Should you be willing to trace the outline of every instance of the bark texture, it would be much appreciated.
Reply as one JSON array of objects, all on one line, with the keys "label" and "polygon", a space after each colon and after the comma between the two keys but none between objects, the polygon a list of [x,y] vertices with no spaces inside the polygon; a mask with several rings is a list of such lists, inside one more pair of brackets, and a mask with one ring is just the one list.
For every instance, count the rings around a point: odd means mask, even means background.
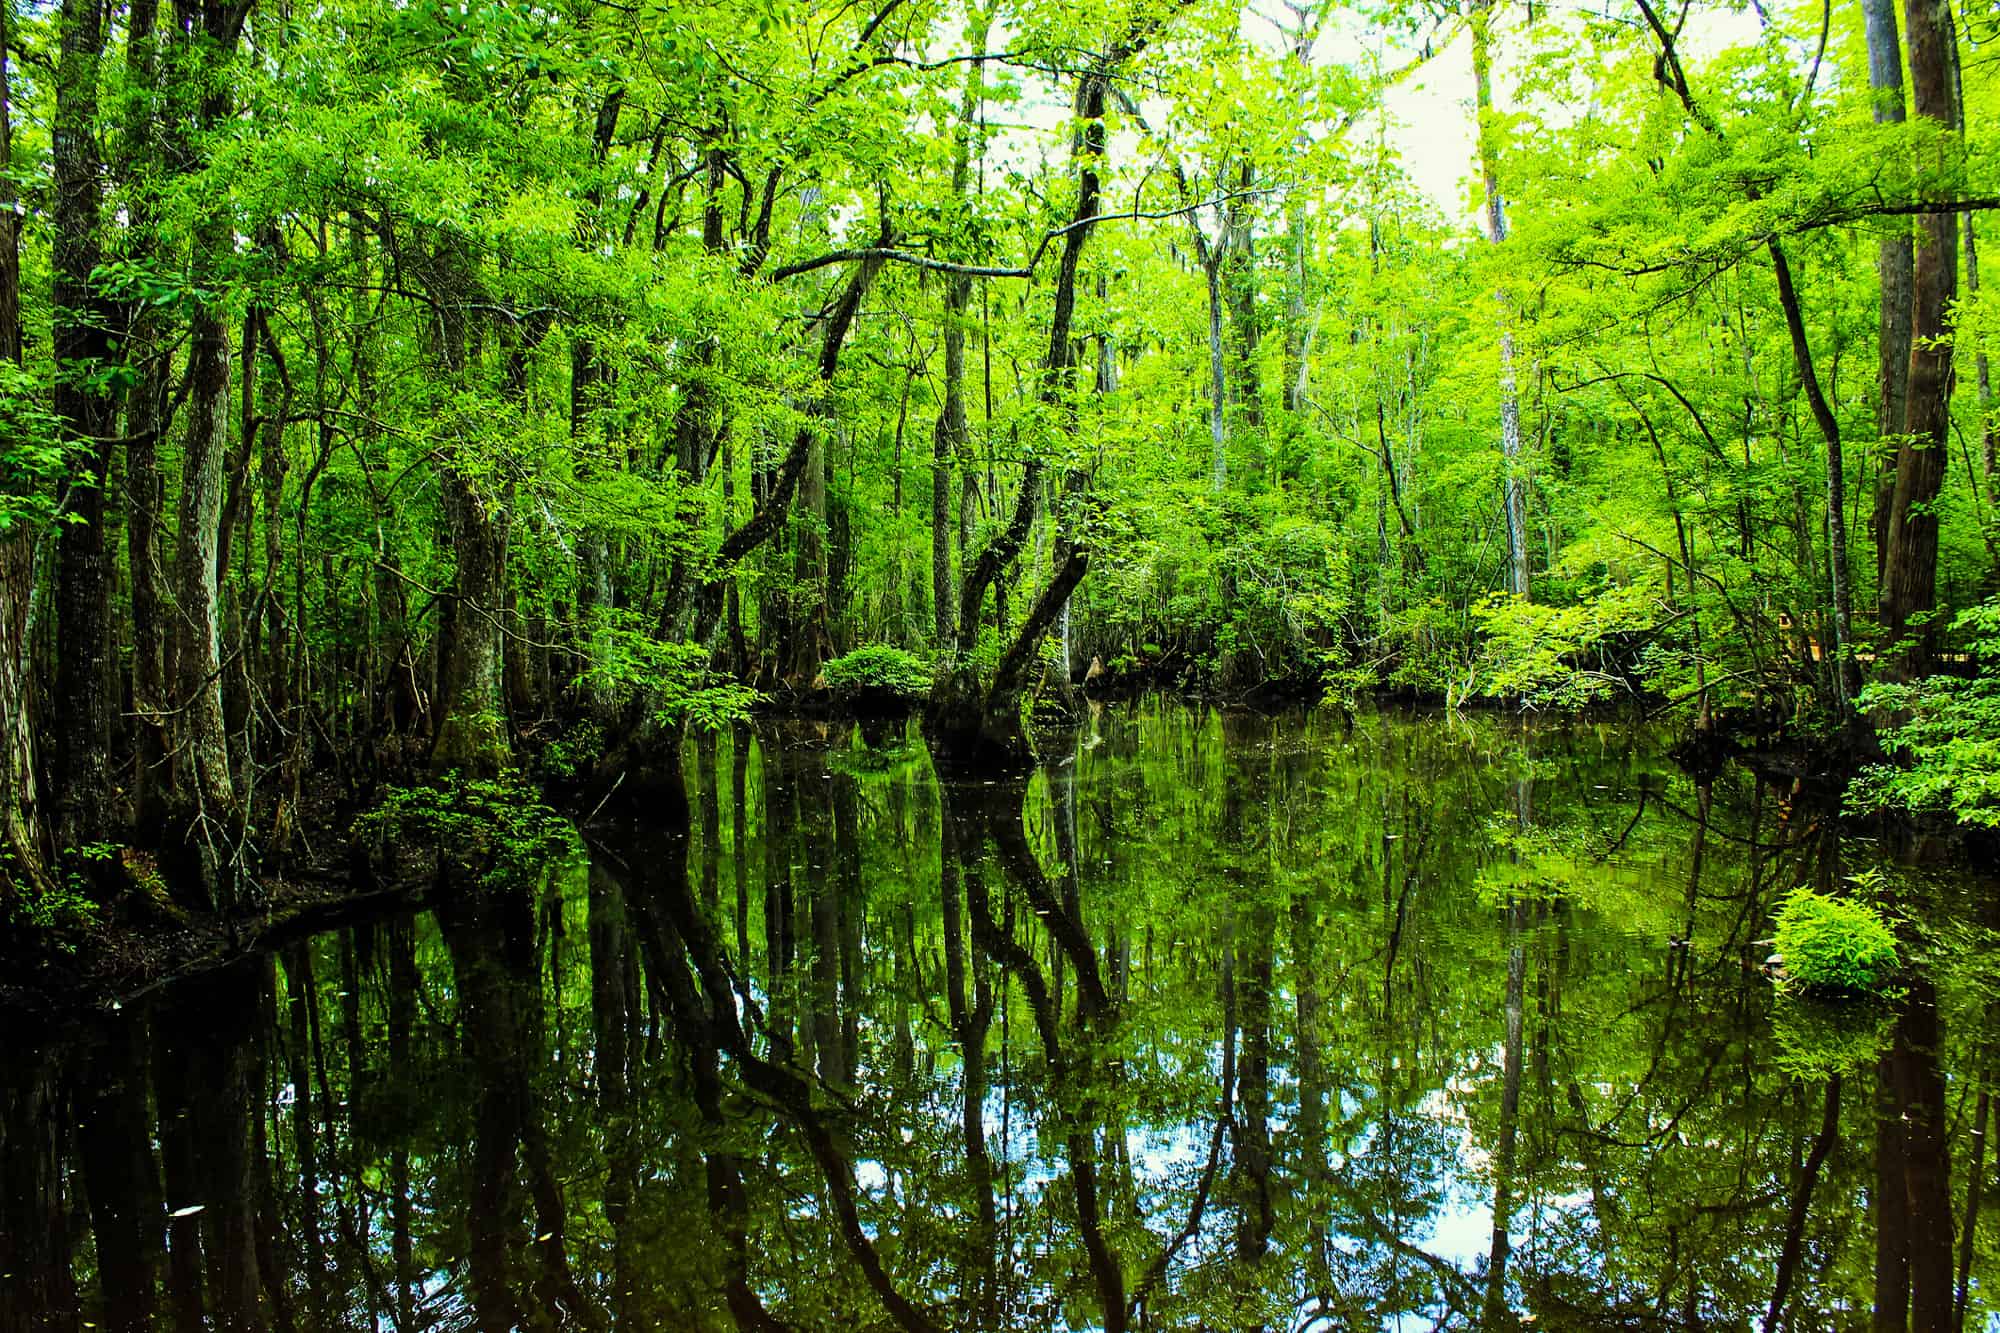
[{"label": "bark texture", "polygon": [[[1939,523],[1935,509],[1948,458],[1954,351],[1946,320],[1957,293],[1957,220],[1952,212],[1920,215],[1914,274],[1906,430],[1897,445],[1895,482],[1888,512],[1879,619],[1891,642],[1892,672],[1904,677],[1920,674],[1929,666],[1935,635],[1926,621],[1934,606]],[[1953,32],[1949,6],[1941,0],[1907,0],[1905,18],[1913,107],[1916,116],[1948,128],[1957,124],[1952,54]]]},{"label": "bark texture", "polygon": [[[1509,592],[1525,600],[1531,592],[1526,530],[1526,492],[1521,455],[1522,440],[1511,313],[1505,293],[1495,293],[1501,325],[1499,351],[1500,424]],[[1492,0],[1481,0],[1473,9],[1471,21],[1478,151],[1485,199],[1485,213],[1489,242],[1497,246],[1507,241],[1508,227],[1498,177],[1499,148],[1491,76],[1491,36]]]},{"label": "bark texture", "polygon": [[[1875,467],[1871,533],[1877,546],[1877,575],[1879,583],[1887,553],[1887,537],[1897,466],[1895,439],[1905,428],[1911,348],[1914,246],[1907,226],[1878,241],[1877,265],[1880,287],[1878,342],[1877,429],[1881,442]],[[1876,124],[1902,123],[1906,118],[1896,0],[1862,0],[1869,78]]]},{"label": "bark texture", "polygon": [[53,400],[63,431],[77,451],[77,473],[58,538],[56,609],[62,645],[57,668],[57,757],[55,766],[60,845],[79,846],[102,840],[120,821],[113,793],[111,754],[115,716],[112,680],[111,556],[105,522],[114,415],[112,402],[87,372],[109,356],[108,313],[91,277],[100,260],[101,164],[97,141],[99,74],[105,36],[103,7],[95,0],[64,0],[58,18],[61,48],[55,84],[56,108],[52,126],[54,349],[58,372]]}]

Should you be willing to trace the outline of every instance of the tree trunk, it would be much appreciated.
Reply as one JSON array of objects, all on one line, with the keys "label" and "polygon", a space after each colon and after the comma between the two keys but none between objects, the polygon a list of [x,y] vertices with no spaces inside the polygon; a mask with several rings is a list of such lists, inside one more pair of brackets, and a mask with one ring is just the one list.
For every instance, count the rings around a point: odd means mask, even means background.
[{"label": "tree trunk", "polygon": [[[456,562],[450,613],[450,630],[440,669],[441,717],[429,764],[435,773],[455,769],[489,776],[507,766],[512,757],[507,700],[506,662],[507,566],[513,496],[511,483],[495,490],[448,463],[441,469],[440,490]],[[546,314],[516,320],[502,375],[501,397],[516,410],[525,403],[529,358],[550,327]],[[460,356],[449,328],[443,352],[448,359]]]},{"label": "tree trunk", "polygon": [[[616,703],[604,674],[611,650],[607,620],[614,608],[609,534],[597,525],[589,525],[580,536],[578,609],[585,641],[582,647],[581,698],[586,716],[602,723],[610,720]],[[586,477],[596,470],[592,458],[608,444],[603,414],[609,383],[598,345],[591,335],[579,331],[571,340],[570,435],[579,456],[579,469]],[[593,160],[601,166],[607,155],[624,105],[625,95],[622,88],[607,96],[598,109],[592,134]],[[593,186],[585,198],[594,216],[602,208],[602,191]],[[593,216],[590,220],[602,238],[609,235],[604,217]],[[623,235],[628,245],[642,200],[629,219]]]},{"label": "tree trunk", "polygon": [[106,528],[106,505],[114,414],[110,400],[84,371],[108,358],[110,318],[91,278],[101,258],[100,217],[102,186],[98,146],[98,84],[104,39],[104,7],[96,0],[63,0],[60,11],[61,54],[55,81],[55,113],[51,129],[53,178],[53,342],[57,371],[53,402],[63,430],[77,451],[77,475],[59,534],[56,596],[60,643],[56,678],[57,760],[55,767],[60,843],[71,848],[102,840],[119,822],[112,786],[110,755],[116,713],[109,671],[114,653],[110,597],[113,569]]},{"label": "tree trunk", "polygon": [[[1207,302],[1207,347],[1209,359],[1209,430],[1212,453],[1212,489],[1220,494],[1227,485],[1226,362],[1223,322],[1223,298],[1220,268],[1230,240],[1226,232],[1218,252],[1203,254],[1202,262]],[[1207,248],[1204,240],[1200,246],[1205,252]]]},{"label": "tree trunk", "polygon": [[[1047,464],[1038,452],[1028,455],[1010,521],[965,572],[959,600],[958,649],[950,669],[941,674],[926,710],[925,727],[942,762],[950,765],[988,761],[1017,767],[1029,758],[1017,708],[1026,664],[1041,636],[1049,631],[1089,566],[1088,546],[1066,539],[1058,544],[1060,566],[1002,659],[991,688],[983,688],[968,660],[975,643],[986,590],[1005,588],[1000,579],[1022,549],[1036,517]],[[1101,186],[1099,167],[1106,150],[1105,112],[1113,69],[1135,50],[1143,38],[1136,33],[1081,78],[1074,106],[1082,128],[1074,140],[1079,182],[1073,219],[1066,229],[1052,304],[1048,348],[1039,395],[1043,404],[1059,409],[1073,377],[1074,351],[1071,339],[1080,259],[1099,213]]]},{"label": "tree trunk", "polygon": [[813,405],[812,416],[822,419],[802,425],[750,517],[727,533],[714,558],[715,572],[699,586],[695,600],[694,642],[707,643],[723,613],[725,590],[733,585],[736,566],[778,532],[809,465],[814,459],[814,439],[831,409],[829,393],[847,336],[883,262],[878,257],[861,260],[825,321],[818,364],[819,400]]},{"label": "tree trunk", "polygon": [[230,773],[223,703],[218,558],[228,420],[230,350],[226,329],[212,310],[196,314],[191,331],[189,425],[184,444],[175,569],[179,606],[175,726],[175,792],[192,827],[193,841],[202,851],[204,875],[213,894],[224,864],[233,861],[237,801]]},{"label": "tree trunk", "polygon": [[[1262,334],[1257,302],[1257,276],[1254,233],[1248,198],[1240,198],[1229,206],[1229,243],[1226,251],[1225,284],[1233,329],[1234,396],[1240,407],[1243,422],[1253,433],[1262,427],[1261,383],[1256,359]],[[1247,160],[1240,164],[1236,188],[1247,195],[1256,182],[1252,165]]]},{"label": "tree trunk", "polygon": [[[585,529],[579,538],[578,607],[584,638],[579,688],[584,714],[601,722],[611,719],[615,703],[614,694],[603,674],[611,653],[608,620],[614,609],[610,545],[606,531],[594,525]],[[602,367],[595,340],[580,334],[572,339],[570,435],[580,469],[587,475],[595,470],[588,460],[604,446],[599,423],[599,404],[604,392]]]},{"label": "tree trunk", "polygon": [[[943,316],[944,379],[942,403],[933,441],[931,552],[934,628],[940,647],[950,643],[955,633],[951,555],[951,470],[967,452],[969,435],[964,397],[966,326],[972,291],[972,278],[955,273],[947,279]],[[962,208],[971,209],[971,138],[984,96],[983,67],[975,60],[968,67],[952,161],[952,197]],[[984,55],[991,23],[991,10],[972,14],[966,27],[973,54]]]},{"label": "tree trunk", "polygon": [[[2000,421],[1995,418],[1989,357],[1982,344],[1975,357],[1975,377],[1979,428],[1981,440],[1981,472],[1988,506],[2000,507]],[[1974,215],[1968,212],[1964,222],[1964,240],[1967,298],[1977,299],[1979,283]],[[2000,516],[1989,513],[1988,524],[2000,523]]]},{"label": "tree trunk", "polygon": [[[189,335],[189,421],[184,440],[175,565],[178,641],[174,700],[175,792],[190,829],[209,894],[218,906],[229,905],[239,871],[239,802],[231,772],[224,703],[220,581],[222,576],[225,466],[228,458],[231,347],[216,295],[193,314]],[[199,126],[217,126],[229,115],[231,102],[222,73],[234,40],[228,5],[204,0],[196,15],[182,14],[183,27],[199,22],[202,42],[211,44],[196,57],[207,82],[196,119]],[[193,239],[193,270],[203,287],[220,288],[222,263],[232,247],[232,234],[219,202],[197,223]]]},{"label": "tree trunk", "polygon": [[952,507],[951,492],[952,467],[963,451],[967,434],[963,394],[965,362],[965,338],[962,322],[970,301],[971,279],[954,275],[948,282],[945,304],[943,403],[933,438],[931,505],[931,572],[935,635],[940,646],[950,644],[955,634],[951,548]]},{"label": "tree trunk", "polygon": [[[28,654],[29,611],[34,594],[41,525],[17,519],[0,539],[0,750],[0,855],[10,859],[10,873],[37,887],[45,880],[48,850],[39,801],[35,739],[30,715],[32,666]],[[15,210],[17,192],[8,174],[12,166],[10,53],[12,5],[0,5],[0,358],[17,366],[21,363],[19,218]]]},{"label": "tree trunk", "polygon": [[1794,356],[1794,362],[1814,418],[1827,448],[1826,503],[1834,636],[1834,681],[1841,714],[1845,719],[1860,685],[1852,650],[1852,616],[1845,506],[1845,466],[1837,420],[1820,385],[1808,340],[1805,322],[1785,251],[1775,237],[1767,242]]},{"label": "tree trunk", "polygon": [[[162,788],[169,786],[165,771],[169,747],[165,734],[170,708],[168,685],[176,655],[168,647],[174,631],[167,613],[169,602],[162,560],[161,515],[165,505],[165,488],[158,461],[158,448],[171,374],[170,353],[149,362],[126,400],[126,441],[127,543],[133,635],[133,697],[137,745],[134,802],[137,822],[142,826],[154,825]],[[141,333],[134,342],[151,341]]]},{"label": "tree trunk", "polygon": [[[1895,482],[1888,519],[1880,618],[1889,639],[1894,673],[1906,679],[1922,673],[1929,665],[1936,635],[1925,620],[1934,607],[1939,522],[1935,510],[1948,458],[1954,348],[1947,331],[1947,315],[1956,295],[1958,235],[1954,213],[1921,214],[1913,286],[1913,309],[1905,435],[1898,443]],[[1918,117],[1950,128],[1958,123],[1952,76],[1953,33],[1950,12],[1945,0],[1906,0],[1906,31],[1914,110]]]},{"label": "tree trunk", "polygon": [[41,886],[46,878],[48,846],[39,801],[35,739],[30,715],[32,669],[28,653],[28,613],[35,583],[37,542],[24,524],[0,539],[0,731],[0,747],[4,747],[4,765],[0,765],[0,820],[4,820],[4,842],[0,842],[0,855],[8,859],[7,873],[30,885]]},{"label": "tree trunk", "polygon": [[[1119,365],[1118,360],[1118,345],[1107,325],[1098,340],[1098,352],[1095,390],[1100,395],[1107,395],[1115,392],[1118,386]],[[1101,307],[1108,304],[1109,290],[1106,276],[1100,271],[1097,281],[1097,296]]]},{"label": "tree trunk", "polygon": [[511,758],[504,689],[503,607],[509,519],[506,512],[455,466],[442,468],[440,487],[456,565],[452,592],[450,635],[440,681],[441,718],[430,761],[434,771],[458,769],[489,776],[504,767]]},{"label": "tree trunk", "polygon": [[[1905,430],[1911,348],[1914,250],[1909,230],[1903,226],[1897,235],[1884,237],[1878,244],[1877,264],[1880,288],[1878,342],[1877,430],[1880,437],[1871,528],[1876,547],[1878,586],[1882,578],[1888,547],[1887,537],[1896,475],[1896,453],[1892,440]],[[1870,86],[1874,101],[1874,119],[1877,124],[1902,123],[1905,119],[1901,53],[1894,0],[1862,0]]]},{"label": "tree trunk", "polygon": [[285,446],[285,424],[291,410],[293,387],[279,345],[267,325],[263,342],[276,368],[280,384],[275,394],[268,392],[260,430],[259,479],[264,504],[264,555],[265,561],[263,623],[258,629],[263,639],[263,688],[269,713],[285,731],[295,724],[287,717],[291,701],[287,687],[288,627],[283,600],[278,594],[278,576],[283,564],[283,532],[281,513],[285,478],[290,466]]},{"label": "tree trunk", "polygon": [[[163,817],[163,795],[167,786],[169,682],[173,677],[173,628],[166,612],[170,604],[161,552],[165,489],[158,462],[160,435],[166,424],[173,358],[160,315],[141,302],[132,302],[127,311],[128,343],[146,360],[126,400],[127,551],[133,637],[132,689],[136,744],[133,802],[136,824],[155,829]],[[128,14],[126,64],[129,84],[149,95],[130,99],[118,172],[130,219],[129,242],[134,259],[144,262],[152,257],[153,185],[146,177],[159,159],[158,126],[152,102],[159,94],[158,0],[136,0]]]},{"label": "tree trunk", "polygon": [[[1515,352],[1509,305],[1504,293],[1495,293],[1502,325],[1499,346],[1500,416],[1509,591],[1517,597],[1527,599],[1530,589],[1525,513],[1526,501],[1520,456],[1521,440],[1518,394],[1514,362]],[[1491,84],[1490,27],[1493,0],[1478,0],[1472,11],[1471,26],[1477,117],[1477,137],[1489,240],[1495,247],[1505,242],[1508,234],[1504,205],[1497,178],[1499,149]]]},{"label": "tree trunk", "polygon": [[[1306,287],[1310,226],[1305,190],[1294,189],[1288,198],[1287,227],[1288,302],[1284,330],[1284,410],[1295,418],[1303,413],[1309,376],[1307,361],[1310,351],[1307,315]],[[1310,88],[1312,47],[1312,7],[1297,0],[1287,0],[1286,7],[1295,25],[1288,35],[1291,45],[1287,56],[1294,75],[1300,80],[1300,110],[1309,106],[1306,90]]]}]

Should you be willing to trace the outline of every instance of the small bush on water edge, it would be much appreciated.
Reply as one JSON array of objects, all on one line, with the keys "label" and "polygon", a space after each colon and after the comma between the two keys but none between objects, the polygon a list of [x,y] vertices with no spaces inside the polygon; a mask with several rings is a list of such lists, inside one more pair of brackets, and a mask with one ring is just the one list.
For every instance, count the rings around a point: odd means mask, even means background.
[{"label": "small bush on water edge", "polygon": [[920,699],[932,686],[933,674],[929,666],[916,655],[890,645],[874,644],[863,646],[824,664],[822,674],[828,687],[837,694],[849,696],[868,690],[883,691],[905,699]]},{"label": "small bush on water edge", "polygon": [[536,789],[511,772],[494,779],[470,779],[453,770],[431,785],[391,788],[377,807],[357,817],[353,832],[357,841],[376,841],[378,859],[390,840],[415,843],[436,851],[441,868],[461,871],[485,889],[508,889],[535,885],[550,866],[569,862],[582,851],[575,827],[544,802]]},{"label": "small bush on water edge", "polygon": [[[51,943],[66,952],[74,951],[76,937],[99,922],[99,911],[84,874],[75,869],[38,881],[20,872],[12,859],[0,854],[0,924],[35,938],[41,943]],[[67,850],[74,863],[111,861],[119,850],[111,844],[94,844]]]},{"label": "small bush on water edge", "polygon": [[1880,991],[1895,973],[1898,957],[1894,932],[1876,909],[1859,901],[1833,897],[1800,886],[1785,897],[1777,913],[1775,944],[1790,980],[1810,990],[1830,994],[1856,994]]}]

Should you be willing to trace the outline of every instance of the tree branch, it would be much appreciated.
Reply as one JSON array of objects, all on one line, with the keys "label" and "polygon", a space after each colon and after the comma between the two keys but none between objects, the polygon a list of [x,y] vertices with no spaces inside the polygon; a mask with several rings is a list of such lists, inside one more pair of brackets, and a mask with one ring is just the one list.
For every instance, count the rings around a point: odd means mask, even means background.
[{"label": "tree branch", "polygon": [[1224,193],[1192,204],[1165,210],[1146,210],[1136,207],[1124,213],[1098,214],[1045,231],[1027,264],[1017,267],[965,264],[942,260],[913,251],[884,247],[864,247],[837,249],[812,258],[789,263],[772,270],[770,277],[774,283],[836,264],[866,260],[904,264],[930,271],[973,277],[1022,279],[1031,278],[1052,244],[1071,233],[1102,222],[1168,219],[1242,199],[1271,195],[1276,192],[1272,187]]}]

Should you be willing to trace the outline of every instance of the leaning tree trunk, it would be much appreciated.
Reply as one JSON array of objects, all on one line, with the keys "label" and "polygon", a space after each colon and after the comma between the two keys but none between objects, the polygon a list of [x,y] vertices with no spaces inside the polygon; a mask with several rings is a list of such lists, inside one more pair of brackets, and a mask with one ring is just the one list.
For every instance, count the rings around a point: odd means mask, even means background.
[{"label": "leaning tree trunk", "polygon": [[[1032,761],[1020,719],[1020,702],[1037,648],[1067,608],[1070,595],[1088,570],[1091,548],[1077,533],[1058,528],[1055,571],[1001,658],[992,683],[984,688],[971,661],[986,592],[993,590],[997,608],[1004,608],[1006,572],[1021,551],[1037,517],[1047,465],[1041,453],[1028,454],[1011,519],[965,571],[959,598],[957,643],[949,666],[939,677],[926,708],[925,729],[939,763],[949,767],[988,762],[1015,769]],[[1100,170],[1106,151],[1105,110],[1116,72],[1151,40],[1171,12],[1140,17],[1080,78],[1074,103],[1078,128],[1072,140],[1078,192],[1072,221],[1061,230],[1063,241],[1051,308],[1048,355],[1042,370],[1039,397],[1044,406],[1068,419],[1076,356],[1072,335],[1080,260],[1099,215],[1102,192]],[[1083,503],[1084,473],[1073,471],[1065,478],[1062,493],[1073,506]]]},{"label": "leaning tree trunk", "polygon": [[62,846],[78,847],[102,840],[118,823],[109,761],[116,714],[110,675],[113,652],[110,596],[114,562],[107,542],[106,507],[114,407],[84,368],[102,364],[110,354],[108,314],[92,280],[100,259],[101,166],[98,149],[98,83],[104,38],[104,7],[96,0],[63,0],[58,20],[62,53],[55,77],[55,112],[51,127],[53,179],[53,348],[57,372],[52,402],[63,432],[77,453],[76,474],[58,537],[56,608],[60,639],[56,678],[58,833]]},{"label": "leaning tree trunk", "polygon": [[813,418],[799,428],[785,457],[776,468],[751,517],[726,534],[713,559],[714,572],[697,587],[695,598],[694,642],[708,643],[722,616],[725,591],[733,585],[738,564],[777,533],[799,489],[808,464],[813,460],[815,434],[828,423],[831,410],[830,387],[838,370],[841,353],[862,304],[884,262],[872,256],[859,263],[824,322],[818,365],[818,396],[809,415]]},{"label": "leaning tree trunk", "polygon": [[1833,608],[1833,683],[1841,718],[1847,720],[1860,684],[1853,652],[1852,613],[1845,506],[1845,465],[1837,419],[1819,381],[1810,347],[1802,309],[1782,242],[1774,238],[1767,242],[1797,370],[1813,416],[1826,445],[1826,518],[1828,534],[1830,582]]},{"label": "leaning tree trunk", "polygon": [[[1906,678],[1920,674],[1929,666],[1935,636],[1925,619],[1934,608],[1938,539],[1937,505],[1948,458],[1954,350],[1946,322],[1956,294],[1958,236],[1956,217],[1951,212],[1920,215],[1913,287],[1913,309],[1906,430],[1897,447],[1896,476],[1887,525],[1880,618],[1890,641],[1894,674]],[[1957,118],[1952,76],[1952,20],[1946,0],[1907,0],[1905,18],[1913,107],[1917,116],[1943,127],[1955,127]]]},{"label": "leaning tree trunk", "polygon": [[[1047,465],[1038,452],[1026,459],[1014,509],[1007,524],[965,572],[959,599],[957,651],[935,686],[926,711],[925,727],[939,761],[951,767],[982,762],[1017,768],[1031,759],[1018,711],[1034,650],[1056,621],[1089,566],[1089,547],[1068,538],[1059,544],[1059,567],[1005,652],[990,687],[981,682],[972,661],[985,593],[1002,590],[1005,571],[1020,553],[1036,518]],[[1083,128],[1075,139],[1079,187],[1073,218],[1066,228],[1053,299],[1048,353],[1039,397],[1052,410],[1061,410],[1074,373],[1074,350],[1071,339],[1080,260],[1102,202],[1100,168],[1106,149],[1105,112],[1112,70],[1143,43],[1143,32],[1134,34],[1080,82],[1075,106]]]}]

